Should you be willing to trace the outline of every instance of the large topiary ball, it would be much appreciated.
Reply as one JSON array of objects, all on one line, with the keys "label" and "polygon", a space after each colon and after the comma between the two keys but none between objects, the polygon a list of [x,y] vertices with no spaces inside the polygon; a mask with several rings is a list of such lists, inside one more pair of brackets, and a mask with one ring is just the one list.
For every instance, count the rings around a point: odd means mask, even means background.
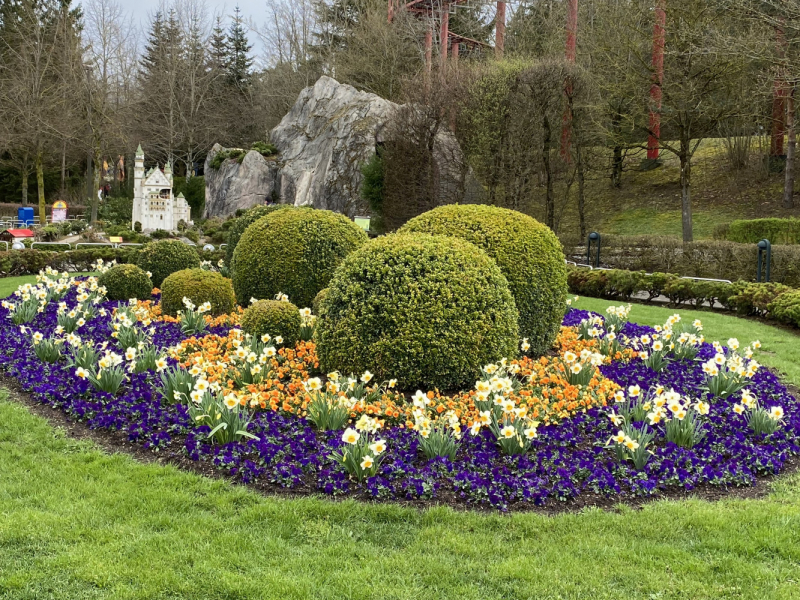
[{"label": "large topiary ball", "polygon": [[230,280],[215,272],[195,268],[178,271],[168,276],[163,282],[161,289],[161,307],[164,314],[175,316],[179,311],[184,310],[183,298],[187,296],[197,307],[208,301],[211,305],[210,315],[214,316],[231,313],[235,305],[235,298]]},{"label": "large topiary ball", "polygon": [[272,337],[281,336],[283,340],[283,344],[292,347],[299,338],[301,326],[301,317],[298,307],[289,302],[273,300],[260,300],[243,311],[241,326],[244,332],[259,338],[266,333]]},{"label": "large topiary ball", "polygon": [[172,273],[182,270],[200,267],[200,258],[195,248],[176,240],[159,240],[145,245],[139,253],[137,263],[142,269],[151,273],[151,278],[155,286],[160,288],[164,280]]},{"label": "large topiary ball", "polygon": [[544,355],[552,346],[565,314],[567,292],[567,271],[560,242],[549,228],[528,216],[516,211],[485,205],[449,205],[437,208],[412,219],[400,229],[404,232],[453,236],[469,241],[484,250],[497,264],[507,279],[518,309],[520,337],[528,338],[533,355]]},{"label": "large topiary ball", "polygon": [[225,264],[230,267],[231,266],[234,252],[243,234],[248,227],[263,217],[279,209],[290,209],[295,207],[292,205],[278,205],[263,205],[254,207],[248,210],[233,222],[228,231],[225,252]]},{"label": "large topiary ball", "polygon": [[346,258],[337,271],[323,300],[324,315],[318,321],[316,339],[322,369],[359,374],[368,369],[380,380],[397,378],[404,388],[426,390],[471,387],[482,366],[499,359],[516,355],[518,340],[517,311],[505,277],[492,259],[476,246],[459,239],[441,236],[395,234],[375,239]]},{"label": "large topiary ball", "polygon": [[309,307],[317,293],[327,286],[336,268],[347,255],[367,241],[367,234],[345,216],[330,211],[303,208],[299,209],[275,211],[250,225],[242,236],[234,253],[232,265],[234,290],[239,304],[248,305],[251,298],[272,299],[279,293],[287,294],[290,301],[301,307]]},{"label": "large topiary ball", "polygon": [[153,287],[153,283],[145,271],[133,264],[120,264],[112,267],[98,277],[98,285],[105,287],[107,299],[114,301],[134,299],[145,300],[151,298]]}]

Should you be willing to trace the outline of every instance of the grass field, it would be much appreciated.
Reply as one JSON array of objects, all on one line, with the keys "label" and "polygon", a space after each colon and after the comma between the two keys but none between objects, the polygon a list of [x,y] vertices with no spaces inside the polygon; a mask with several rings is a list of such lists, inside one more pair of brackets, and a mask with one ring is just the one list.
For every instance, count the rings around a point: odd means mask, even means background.
[{"label": "grass field", "polygon": [[[794,600],[800,597],[800,475],[776,479],[767,498],[755,500],[729,499],[715,503],[696,500],[649,503],[640,510],[621,506],[617,512],[593,510],[549,516],[537,514],[484,514],[439,508],[423,511],[396,506],[327,501],[321,498],[287,499],[263,497],[242,488],[155,464],[141,464],[126,456],[105,454],[88,442],[71,440],[0,393],[0,598],[17,600],[106,598],[111,599],[189,598],[194,599],[536,599],[646,600],[679,598],[690,600]],[[734,331],[742,339],[752,330],[764,342],[767,328],[756,323],[746,332],[739,319],[702,312],[708,334],[723,337]],[[635,306],[631,317],[641,322],[662,323],[672,310]],[[583,299],[581,308],[602,309],[602,301]]]},{"label": "grass field", "polygon": [[[4,298],[12,294],[20,285],[24,285],[26,283],[36,283],[36,275],[28,275],[26,276],[0,278],[0,298]],[[71,275],[81,276],[82,275],[96,275],[96,272],[83,272],[81,273],[72,273]]]}]

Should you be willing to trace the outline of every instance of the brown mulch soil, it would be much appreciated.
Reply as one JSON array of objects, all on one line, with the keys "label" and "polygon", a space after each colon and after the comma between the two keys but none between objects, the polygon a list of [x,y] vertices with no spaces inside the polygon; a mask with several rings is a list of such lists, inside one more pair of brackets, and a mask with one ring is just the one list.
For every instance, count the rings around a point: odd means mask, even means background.
[{"label": "brown mulch soil", "polygon": [[[38,402],[20,388],[15,380],[7,377],[0,385],[8,390],[10,399],[24,406],[33,414],[46,419],[52,427],[60,429],[73,439],[90,440],[105,452],[125,454],[142,463],[174,466],[182,470],[208,477],[226,480],[235,485],[241,485],[264,496],[288,499],[301,497],[316,496],[332,500],[354,499],[373,504],[387,503],[365,495],[350,495],[343,497],[333,497],[321,494],[310,476],[305,485],[290,490],[260,479],[246,485],[205,461],[194,461],[182,452],[183,440],[175,435],[171,447],[156,453],[128,440],[126,435],[117,431],[90,428],[86,423],[73,421],[59,409]],[[731,498],[740,499],[758,499],[769,495],[773,481],[797,471],[800,467],[800,458],[794,456],[788,460],[782,473],[777,476],[759,477],[755,485],[746,487],[724,487],[704,484],[691,491],[671,489],[660,492],[657,496],[644,498],[595,495],[583,492],[577,499],[559,503],[551,500],[546,506],[537,506],[527,503],[510,504],[508,512],[534,512],[546,515],[556,515],[591,508],[598,508],[615,512],[625,506],[638,509],[653,501],[698,499],[713,501]],[[448,506],[454,509],[499,514],[497,510],[488,506],[477,506],[465,503],[455,489],[438,488],[436,500],[395,500],[387,501],[397,505],[422,509],[440,506]],[[794,395],[800,393],[799,389],[787,386]]]}]

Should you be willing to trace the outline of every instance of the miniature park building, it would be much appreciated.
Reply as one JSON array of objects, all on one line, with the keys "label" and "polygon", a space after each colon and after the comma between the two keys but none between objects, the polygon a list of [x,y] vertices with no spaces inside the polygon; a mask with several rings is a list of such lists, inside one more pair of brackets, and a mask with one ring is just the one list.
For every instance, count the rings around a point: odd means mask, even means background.
[{"label": "miniature park building", "polygon": [[137,221],[141,223],[142,231],[150,231],[159,229],[167,231],[176,230],[179,222],[183,220],[187,225],[193,223],[190,219],[190,209],[183,195],[179,194],[177,198],[173,198],[173,178],[171,166],[169,162],[165,164],[163,172],[157,167],[152,169],[145,174],[144,167],[144,153],[140,144],[136,152],[134,168],[134,191],[132,229]]}]

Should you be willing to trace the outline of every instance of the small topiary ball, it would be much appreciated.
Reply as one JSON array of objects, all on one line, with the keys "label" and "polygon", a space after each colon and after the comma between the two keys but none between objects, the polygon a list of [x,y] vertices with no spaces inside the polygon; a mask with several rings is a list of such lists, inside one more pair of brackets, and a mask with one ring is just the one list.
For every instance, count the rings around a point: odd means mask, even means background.
[{"label": "small topiary ball", "polygon": [[230,280],[215,272],[196,268],[178,271],[168,276],[163,282],[161,289],[161,307],[164,314],[175,316],[180,311],[184,310],[183,298],[187,296],[197,307],[208,301],[211,305],[210,315],[215,316],[231,313],[235,305],[235,298]]},{"label": "small topiary ball", "polygon": [[160,240],[146,244],[140,251],[137,262],[138,266],[151,273],[151,278],[155,286],[160,288],[163,282],[170,274],[181,270],[201,267],[199,256],[194,248],[177,240]]},{"label": "small topiary ball", "polygon": [[469,241],[482,249],[496,262],[507,279],[519,313],[520,337],[527,338],[531,346],[530,353],[543,356],[551,348],[559,329],[566,310],[567,284],[567,272],[560,241],[549,228],[523,213],[488,205],[449,205],[437,208],[412,219],[401,228],[400,232],[453,236]]},{"label": "small topiary ball", "polygon": [[395,377],[404,388],[421,390],[468,388],[472,386],[482,367],[489,363],[517,355],[518,337],[517,311],[506,280],[497,266],[482,250],[463,240],[441,236],[394,234],[375,239],[346,258],[337,271],[324,298],[324,316],[319,320],[316,333],[317,350],[322,368],[348,374],[370,370],[379,381]]},{"label": "small topiary ball", "polygon": [[244,332],[259,338],[264,334],[268,334],[273,338],[281,336],[285,346],[292,347],[299,338],[301,325],[301,317],[298,307],[289,302],[273,300],[259,300],[244,311],[241,321],[241,327]]},{"label": "small topiary ball", "polygon": [[225,251],[225,264],[229,267],[231,266],[234,252],[243,234],[248,227],[263,217],[279,209],[293,209],[294,205],[277,205],[262,205],[251,208],[246,211],[238,218],[233,223],[229,228]]},{"label": "small topiary ball", "polygon": [[330,211],[305,208],[290,210],[278,210],[258,220],[247,228],[235,250],[232,264],[234,288],[239,305],[247,305],[251,298],[272,299],[279,293],[287,294],[290,301],[301,307],[310,306],[316,294],[328,284],[336,268],[348,254],[365,243],[368,238],[364,231],[344,216]]},{"label": "small topiary ball", "polygon": [[313,315],[320,316],[324,313],[323,303],[328,293],[329,288],[324,288],[315,296],[311,306]]},{"label": "small topiary ball", "polygon": [[153,287],[153,283],[145,271],[133,264],[120,264],[112,267],[98,277],[98,285],[106,288],[106,295],[108,299],[113,301],[134,299],[145,300],[151,298]]}]

